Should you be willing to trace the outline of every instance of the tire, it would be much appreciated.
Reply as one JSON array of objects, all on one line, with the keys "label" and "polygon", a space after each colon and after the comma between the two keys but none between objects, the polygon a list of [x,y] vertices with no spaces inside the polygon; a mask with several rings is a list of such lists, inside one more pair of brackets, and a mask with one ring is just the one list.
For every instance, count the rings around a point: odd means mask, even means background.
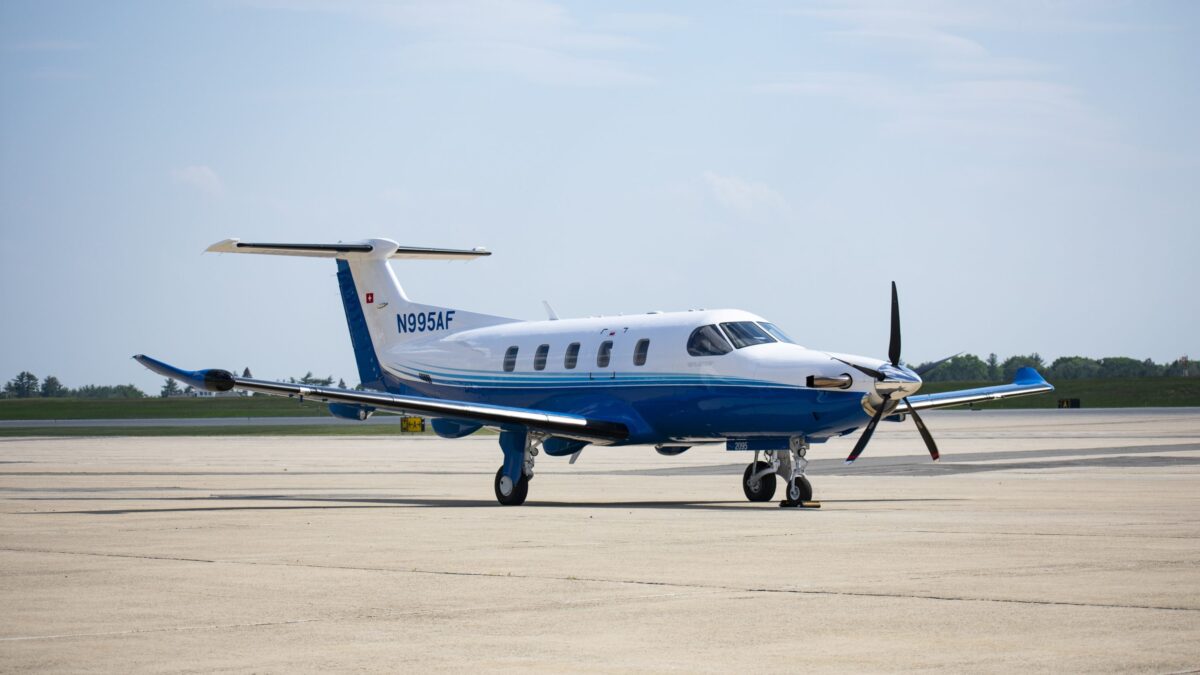
[{"label": "tire", "polygon": [[776,489],[776,477],[774,473],[768,474],[757,481],[757,485],[751,486],[750,481],[752,475],[770,467],[768,463],[759,461],[748,464],[743,476],[743,490],[748,500],[752,502],[764,502],[772,499]]},{"label": "tire", "polygon": [[799,476],[790,484],[787,493],[787,503],[795,505],[812,500],[813,493],[811,484],[805,476]]},{"label": "tire", "polygon": [[504,477],[503,466],[496,473],[494,484],[494,489],[497,500],[501,505],[509,506],[522,505],[526,500],[528,493],[529,479],[523,475],[508,495],[504,495],[501,490],[501,481]]}]

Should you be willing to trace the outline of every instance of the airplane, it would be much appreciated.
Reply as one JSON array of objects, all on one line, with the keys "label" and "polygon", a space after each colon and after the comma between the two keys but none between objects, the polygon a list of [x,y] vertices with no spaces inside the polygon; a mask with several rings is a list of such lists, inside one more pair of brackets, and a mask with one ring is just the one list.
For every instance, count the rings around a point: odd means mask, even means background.
[{"label": "airplane", "polygon": [[156,373],[213,393],[236,390],[325,402],[333,416],[362,420],[377,412],[424,416],[439,437],[460,439],[485,427],[498,431],[503,460],[494,477],[494,495],[501,506],[525,503],[538,454],[569,458],[572,465],[586,446],[652,445],[661,455],[677,455],[696,445],[724,443],[728,451],[754,452],[741,480],[744,494],[752,502],[772,501],[778,476],[786,485],[781,507],[818,506],[806,473],[809,446],[865,428],[845,461],[851,464],[861,455],[881,420],[901,421],[911,416],[933,460],[939,459],[939,450],[918,411],[1048,392],[1055,390],[1034,368],[1020,368],[1011,383],[918,396],[923,375],[947,358],[918,371],[902,364],[900,317],[896,284],[892,281],[890,339],[886,360],[804,348],[766,318],[738,309],[699,310],[560,319],[550,310],[547,320],[527,321],[411,301],[399,283],[388,260],[468,260],[491,255],[488,250],[409,247],[384,238],[334,244],[254,243],[228,238],[209,247],[208,252],[334,258],[342,302],[363,391],[254,379],[219,369],[185,370],[139,353],[132,358]]}]

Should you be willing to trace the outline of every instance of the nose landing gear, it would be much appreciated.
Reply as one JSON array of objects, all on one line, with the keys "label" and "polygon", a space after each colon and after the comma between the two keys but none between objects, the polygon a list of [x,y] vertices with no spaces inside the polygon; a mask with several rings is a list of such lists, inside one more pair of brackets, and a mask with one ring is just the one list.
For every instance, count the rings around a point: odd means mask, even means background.
[{"label": "nose landing gear", "polygon": [[781,457],[781,466],[779,472],[787,481],[787,491],[784,500],[780,502],[779,507],[796,507],[812,505],[819,507],[819,503],[812,502],[813,493],[811,484],[805,476],[808,461],[806,457],[809,444],[803,436],[794,436],[789,439],[789,450],[778,453]]},{"label": "nose landing gear", "polygon": [[812,501],[813,489],[805,474],[808,463],[806,456],[809,445],[803,436],[794,436],[788,439],[788,450],[769,450],[762,453],[764,461],[760,461],[760,451],[755,451],[754,461],[749,464],[743,474],[743,491],[750,502],[763,502],[772,500],[776,489],[776,475],[785,481],[786,488],[784,500],[779,503],[780,507],[802,507],[819,508],[819,503]]}]

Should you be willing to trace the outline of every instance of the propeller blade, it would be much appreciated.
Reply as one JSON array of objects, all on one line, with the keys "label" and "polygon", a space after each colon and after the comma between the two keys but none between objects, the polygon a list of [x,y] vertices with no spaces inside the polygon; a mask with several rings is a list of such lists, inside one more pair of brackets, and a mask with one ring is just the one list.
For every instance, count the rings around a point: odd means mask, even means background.
[{"label": "propeller blade", "polygon": [[913,370],[918,376],[922,376],[950,360],[962,354],[961,352],[955,354],[925,365],[923,367]]},{"label": "propeller blade", "polygon": [[876,427],[883,415],[887,406],[888,398],[885,396],[876,413],[871,419],[864,431],[858,440],[852,451],[845,461],[846,464],[850,464],[856,460],[862,452],[872,436]]},{"label": "propeller blade", "polygon": [[863,366],[835,357],[830,357],[835,360],[856,369],[877,380],[881,381],[885,378],[883,374],[873,369]]},{"label": "propeller blade", "polygon": [[893,366],[899,366],[901,351],[901,332],[897,288],[893,280],[891,290],[892,294],[891,311],[891,333],[889,347],[889,358]]},{"label": "propeller blade", "polygon": [[940,457],[940,455],[935,442],[923,421],[908,401],[907,397],[903,400],[908,409],[907,413],[911,415],[927,447],[933,461],[937,461]]}]

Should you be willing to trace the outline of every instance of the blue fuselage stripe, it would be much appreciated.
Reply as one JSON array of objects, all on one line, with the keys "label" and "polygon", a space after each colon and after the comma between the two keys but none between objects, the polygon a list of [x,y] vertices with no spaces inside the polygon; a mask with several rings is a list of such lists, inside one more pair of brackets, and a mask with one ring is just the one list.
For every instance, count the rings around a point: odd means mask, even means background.
[{"label": "blue fuselage stripe", "polygon": [[808,389],[796,387],[735,384],[714,385],[694,381],[686,383],[660,382],[627,382],[620,378],[569,385],[560,382],[550,386],[531,386],[521,383],[458,386],[436,380],[432,382],[403,380],[388,372],[389,389],[404,387],[425,396],[580,415],[625,423],[632,430],[628,443],[657,443],[679,438],[718,438],[803,434],[815,443],[860,425],[867,419],[860,402],[862,393]]}]

